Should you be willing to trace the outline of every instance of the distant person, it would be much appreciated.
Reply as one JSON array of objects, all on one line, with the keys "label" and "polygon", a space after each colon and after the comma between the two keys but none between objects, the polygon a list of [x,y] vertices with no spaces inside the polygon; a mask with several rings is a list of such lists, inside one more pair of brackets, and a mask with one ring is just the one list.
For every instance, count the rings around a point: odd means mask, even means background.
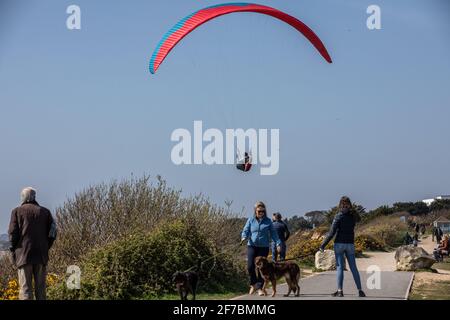
[{"label": "distant person", "polygon": [[437,249],[439,253],[441,256],[448,255],[449,255],[449,236],[446,234],[443,239],[441,244],[439,245]]},{"label": "distant person", "polygon": [[425,235],[426,231],[426,225],[424,224],[421,225],[421,230],[420,231],[422,236]]},{"label": "distant person", "polygon": [[413,237],[413,242],[412,242],[414,247],[417,247],[418,245],[419,240],[419,236],[417,232],[416,232]]},{"label": "distant person", "polygon": [[432,242],[436,241],[435,240],[435,238],[436,230],[437,230],[435,226],[433,225],[431,233],[432,235]]},{"label": "distant person", "polygon": [[258,201],[254,207],[254,215],[247,220],[242,232],[241,243],[247,242],[247,268],[250,280],[250,290],[249,294],[253,294],[257,291],[260,296],[264,295],[263,289],[264,281],[259,272],[256,275],[255,264],[255,258],[260,256],[268,258],[270,244],[270,240],[276,243],[277,249],[279,252],[281,242],[274,227],[271,219],[267,217],[265,203]]},{"label": "distant person", "polygon": [[[290,236],[290,233],[288,227],[284,221],[282,221],[282,215],[279,213],[274,213],[272,219],[273,223],[273,227],[275,230],[281,243],[280,246],[279,259],[280,257],[279,261],[284,261],[286,257],[286,253],[287,249],[286,242]],[[272,260],[276,262],[277,260],[278,262],[278,251],[276,247],[277,247],[275,242],[272,242]]]},{"label": "distant person", "polygon": [[242,171],[247,172],[252,168],[251,157],[249,153],[247,152],[245,152],[244,157],[244,159],[238,161],[237,166],[236,164],[237,169]]},{"label": "distant person", "polygon": [[409,245],[413,243],[413,239],[410,235],[409,232],[406,232],[403,243],[405,244],[403,245]]},{"label": "distant person", "polygon": [[339,212],[336,215],[334,219],[329,233],[321,245],[320,250],[323,252],[327,244],[336,236],[334,242],[334,249],[336,258],[337,270],[337,291],[331,295],[334,297],[343,297],[344,263],[346,257],[356,285],[358,291],[359,297],[364,297],[366,296],[362,289],[360,275],[356,265],[354,239],[354,231],[356,223],[360,220],[359,214],[353,209],[351,201],[349,198],[344,196],[340,200],[338,207]]},{"label": "distant person", "polygon": [[34,292],[37,300],[46,300],[46,269],[49,258],[48,253],[56,237],[56,226],[49,210],[39,205],[36,200],[36,191],[29,187],[22,190],[21,195],[21,205],[12,211],[9,229],[10,249],[12,253],[13,259],[18,269],[19,295],[19,299],[24,300],[33,300],[33,279],[34,281]]},{"label": "distant person", "polygon": [[420,226],[417,222],[415,225],[415,232],[418,233],[420,232]]},{"label": "distant person", "polygon": [[442,229],[439,227],[437,227],[436,230],[436,235],[435,233],[436,239],[436,241],[438,245],[440,244],[442,239],[443,233]]}]

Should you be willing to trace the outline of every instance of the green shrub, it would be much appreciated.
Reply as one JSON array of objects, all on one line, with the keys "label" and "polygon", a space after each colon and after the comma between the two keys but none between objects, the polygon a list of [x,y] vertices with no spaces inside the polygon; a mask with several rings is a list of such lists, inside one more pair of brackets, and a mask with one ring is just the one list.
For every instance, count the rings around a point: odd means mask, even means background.
[{"label": "green shrub", "polygon": [[[132,235],[98,249],[86,255],[81,264],[82,276],[81,290],[68,291],[62,284],[49,293],[50,298],[59,299],[147,299],[158,297],[164,294],[173,293],[175,288],[172,282],[172,275],[177,271],[184,271],[198,264],[198,260],[205,260],[217,254],[218,250],[210,240],[191,225],[181,220],[159,225],[151,234],[140,234]],[[233,290],[241,290],[246,287],[245,269],[233,262],[231,250],[226,254],[222,254],[204,263],[200,271],[200,291],[218,293]]]},{"label": "green shrub", "polygon": [[133,178],[90,186],[66,200],[63,205],[56,209],[56,214],[59,233],[58,238],[50,252],[49,271],[63,275],[68,265],[79,265],[85,254],[92,250],[127,237],[133,234],[145,234],[151,232],[161,223],[182,219],[194,225],[217,246],[227,246],[238,241],[240,232],[244,223],[230,209],[231,203],[224,208],[211,203],[206,197],[199,195],[188,197],[182,197],[181,190],[173,189],[159,176],[155,181],[146,175],[139,178]]}]

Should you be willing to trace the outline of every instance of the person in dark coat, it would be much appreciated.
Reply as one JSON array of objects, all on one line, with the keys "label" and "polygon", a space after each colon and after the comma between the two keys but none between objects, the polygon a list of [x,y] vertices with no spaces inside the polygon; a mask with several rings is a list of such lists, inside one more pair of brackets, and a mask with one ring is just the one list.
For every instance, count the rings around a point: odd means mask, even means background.
[{"label": "person in dark coat", "polygon": [[412,243],[414,246],[415,247],[419,246],[418,245],[419,240],[419,236],[418,233],[415,233],[413,237],[413,241]]},{"label": "person in dark coat", "polygon": [[34,292],[37,300],[46,300],[46,269],[49,258],[49,251],[56,237],[56,226],[49,210],[39,205],[36,200],[36,191],[29,187],[22,190],[21,196],[22,204],[13,210],[11,216],[8,233],[10,242],[10,248],[15,265],[18,269],[19,291],[19,299],[24,300],[33,300],[33,279],[34,281]]},{"label": "person in dark coat", "polygon": [[427,225],[423,224],[422,223],[420,232],[422,236],[425,235],[426,231],[426,226]]},{"label": "person in dark coat", "polygon": [[[284,221],[282,221],[282,217],[280,213],[274,213],[272,219],[273,223],[273,227],[276,232],[281,243],[280,246],[280,251],[278,254],[276,243],[272,241],[272,260],[276,262],[277,261],[285,261],[287,249],[286,242],[290,236],[290,233],[288,227]],[[279,260],[278,259],[278,255],[279,253]]]},{"label": "person in dark coat", "polygon": [[413,243],[413,239],[410,235],[409,232],[406,232],[404,239],[404,245],[409,245]]},{"label": "person in dark coat", "polygon": [[420,232],[420,226],[417,222],[415,225],[415,232],[418,233]]},{"label": "person in dark coat", "polygon": [[442,239],[443,233],[442,229],[439,227],[437,227],[435,231],[435,235],[437,244],[439,245]]},{"label": "person in dark coat", "polygon": [[362,289],[360,275],[356,265],[354,239],[355,235],[354,231],[356,223],[361,220],[357,211],[353,209],[351,201],[348,197],[344,196],[340,200],[338,207],[339,212],[335,216],[330,230],[320,247],[320,251],[323,252],[328,243],[335,237],[334,244],[334,249],[336,258],[337,270],[337,291],[331,295],[334,297],[343,297],[344,263],[345,256],[346,257],[356,285],[358,291],[359,297],[364,297],[366,296]]}]

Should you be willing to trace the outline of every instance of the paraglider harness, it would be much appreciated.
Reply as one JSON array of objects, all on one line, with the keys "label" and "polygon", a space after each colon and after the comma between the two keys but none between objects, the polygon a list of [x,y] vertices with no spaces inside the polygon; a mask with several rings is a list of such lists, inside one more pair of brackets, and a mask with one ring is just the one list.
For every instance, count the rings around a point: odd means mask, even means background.
[{"label": "paraglider harness", "polygon": [[252,160],[251,153],[247,152],[244,153],[244,157],[241,157],[241,156],[238,149],[237,162],[236,168],[241,171],[246,172],[250,171],[250,170],[252,166]]}]

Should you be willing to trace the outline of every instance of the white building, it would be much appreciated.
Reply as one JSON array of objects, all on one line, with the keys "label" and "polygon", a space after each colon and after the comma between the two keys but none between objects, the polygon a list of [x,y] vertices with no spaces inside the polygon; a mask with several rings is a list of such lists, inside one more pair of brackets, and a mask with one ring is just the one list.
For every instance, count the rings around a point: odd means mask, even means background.
[{"label": "white building", "polygon": [[439,195],[432,199],[425,199],[421,201],[423,202],[429,206],[434,202],[437,200],[450,200],[450,195]]},{"label": "white building", "polygon": [[445,233],[449,233],[450,231],[450,220],[444,217],[440,217],[435,221],[433,223],[434,227],[440,227],[444,234]]}]

